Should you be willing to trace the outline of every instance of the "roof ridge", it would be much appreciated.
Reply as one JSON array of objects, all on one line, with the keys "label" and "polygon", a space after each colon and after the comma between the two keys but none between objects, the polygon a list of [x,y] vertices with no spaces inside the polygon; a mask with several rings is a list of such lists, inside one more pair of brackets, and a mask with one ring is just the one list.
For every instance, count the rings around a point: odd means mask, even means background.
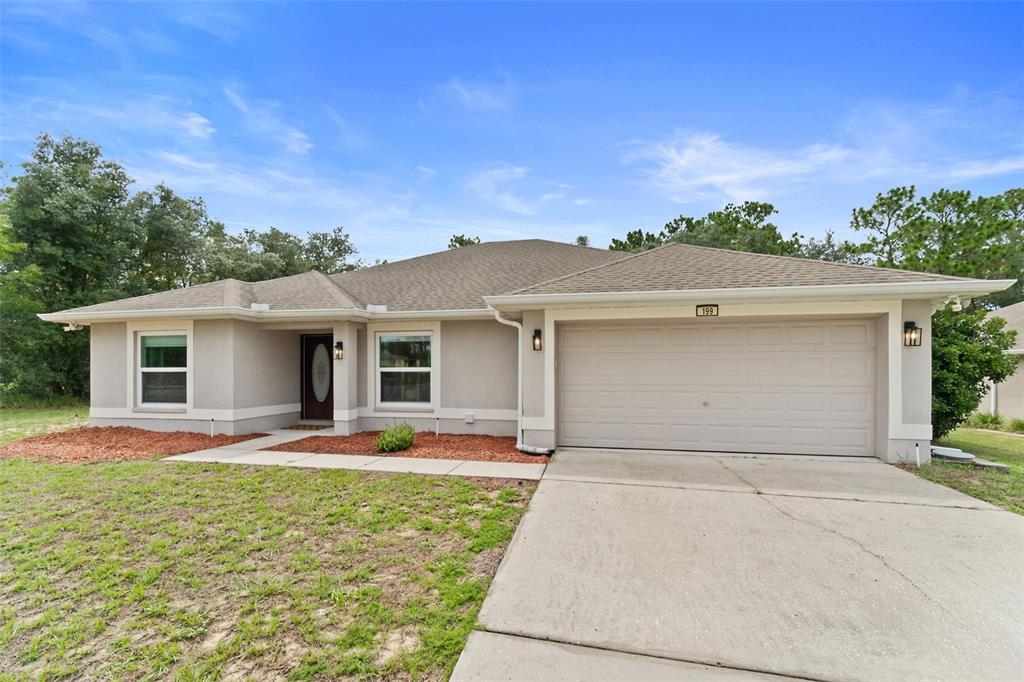
[{"label": "roof ridge", "polygon": [[[629,253],[615,260],[586,268],[571,273],[533,284],[508,292],[502,295],[512,295],[524,292],[533,288],[554,283],[563,280],[613,265],[628,261],[656,250],[659,250],[668,245],[663,245],[652,249],[635,253]],[[615,253],[609,248],[608,253]]]},{"label": "roof ridge", "polygon": [[335,282],[326,274],[318,270],[311,270],[310,273],[312,273],[323,281],[332,298],[345,308],[349,307],[354,303],[357,307],[362,304],[356,297],[351,295],[343,288]]},{"label": "roof ridge", "polygon": [[967,280],[971,278],[934,273],[891,267],[875,266],[863,264],[834,261],[828,261],[820,259],[745,251],[676,242],[672,242],[641,253],[648,253],[668,246],[683,247],[721,252],[785,260],[804,263],[813,262],[849,268],[891,272],[909,272],[930,277],[959,280]]},{"label": "roof ridge", "polygon": [[228,278],[224,280],[223,303],[225,307],[241,307],[241,282],[232,278]]}]

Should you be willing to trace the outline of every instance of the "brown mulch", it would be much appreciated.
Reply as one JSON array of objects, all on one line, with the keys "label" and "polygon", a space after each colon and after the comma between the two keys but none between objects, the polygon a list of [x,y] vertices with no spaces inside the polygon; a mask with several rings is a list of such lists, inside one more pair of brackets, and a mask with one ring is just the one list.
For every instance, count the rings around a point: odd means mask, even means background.
[{"label": "brown mulch", "polygon": [[23,457],[58,463],[86,463],[137,460],[191,452],[240,442],[267,435],[262,433],[234,436],[220,435],[212,436],[190,432],[159,432],[130,427],[85,427],[35,436],[0,445],[0,458]]},{"label": "brown mulch", "polygon": [[413,446],[407,450],[390,453],[379,453],[375,444],[380,431],[366,431],[347,436],[314,436],[270,447],[265,450],[336,454],[388,456],[445,459],[459,459],[475,461],[533,463],[546,463],[550,458],[544,455],[536,456],[520,452],[515,448],[516,438],[479,435],[434,434],[430,432],[416,432]]}]

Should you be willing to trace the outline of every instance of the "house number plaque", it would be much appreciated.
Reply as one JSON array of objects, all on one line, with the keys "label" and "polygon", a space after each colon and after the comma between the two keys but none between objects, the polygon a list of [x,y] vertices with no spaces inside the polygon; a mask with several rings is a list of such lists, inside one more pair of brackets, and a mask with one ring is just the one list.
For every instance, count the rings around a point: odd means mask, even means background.
[{"label": "house number plaque", "polygon": [[716,304],[704,304],[696,306],[696,317],[717,317],[719,314],[719,306]]}]

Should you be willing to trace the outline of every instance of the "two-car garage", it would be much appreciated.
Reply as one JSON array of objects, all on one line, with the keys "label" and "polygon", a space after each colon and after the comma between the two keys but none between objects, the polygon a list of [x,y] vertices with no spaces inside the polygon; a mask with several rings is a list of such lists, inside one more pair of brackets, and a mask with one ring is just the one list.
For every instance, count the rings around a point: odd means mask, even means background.
[{"label": "two-car garage", "polygon": [[678,450],[871,456],[875,455],[876,375],[876,321],[869,318],[843,319],[732,321],[718,320],[665,320],[617,322],[566,322],[558,325],[556,359],[558,406],[557,440],[560,446]]}]

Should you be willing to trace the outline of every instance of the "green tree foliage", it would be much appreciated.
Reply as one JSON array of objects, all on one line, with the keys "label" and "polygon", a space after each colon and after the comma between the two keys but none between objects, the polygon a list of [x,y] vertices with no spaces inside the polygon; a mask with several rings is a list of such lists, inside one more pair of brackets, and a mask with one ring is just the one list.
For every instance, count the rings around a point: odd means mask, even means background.
[{"label": "green tree foliage", "polygon": [[331,274],[359,267],[351,241],[342,228],[309,234],[305,240],[272,227],[264,231],[246,230],[237,235],[227,233],[223,224],[209,218],[202,200],[179,197],[165,184],[131,194],[131,180],[119,165],[103,158],[100,148],[84,140],[41,135],[31,156],[3,193],[0,229],[0,400],[43,399],[58,395],[84,396],[88,385],[88,333],[63,333],[58,325],[39,321],[37,314],[232,277],[253,282],[318,269]]},{"label": "green tree foliage", "polygon": [[1000,382],[1011,376],[1018,366],[1017,358],[1004,353],[1015,344],[1016,331],[1005,329],[1005,320],[998,317],[986,317],[986,311],[979,306],[972,309],[957,312],[948,307],[932,316],[932,422],[935,438],[940,438],[961,424],[977,407],[985,393],[985,379]]},{"label": "green tree foliage", "polygon": [[776,255],[801,256],[800,238],[795,234],[789,238],[784,238],[778,228],[770,219],[778,211],[769,203],[747,201],[740,205],[728,204],[724,209],[711,212],[700,218],[680,216],[668,222],[658,234],[639,229],[628,232],[624,240],[612,239],[610,250],[638,252],[666,244],[677,243]]},{"label": "green tree foliage", "polygon": [[828,230],[823,239],[810,238],[800,244],[799,251],[800,257],[817,260],[835,262],[841,262],[855,264],[867,264],[869,259],[864,253],[862,247],[846,240],[838,240],[833,231]]},{"label": "green tree foliage", "polygon": [[918,198],[914,186],[895,188],[884,194],[879,194],[871,207],[854,210],[851,227],[868,235],[863,249],[879,265],[965,277],[1019,279],[1015,287],[987,298],[982,302],[990,306],[1004,306],[1024,299],[1024,285],[1020,281],[1024,272],[1024,189],[1012,189],[1000,195],[973,197],[969,191],[939,190],[928,196]]},{"label": "green tree foliage", "polygon": [[471,237],[461,234],[451,236],[448,246],[448,250],[453,250],[461,247],[473,245],[482,243],[479,237]]},{"label": "green tree foliage", "polygon": [[574,243],[578,246],[585,247],[589,247],[590,243],[589,236],[585,235],[581,235],[576,238]]}]

